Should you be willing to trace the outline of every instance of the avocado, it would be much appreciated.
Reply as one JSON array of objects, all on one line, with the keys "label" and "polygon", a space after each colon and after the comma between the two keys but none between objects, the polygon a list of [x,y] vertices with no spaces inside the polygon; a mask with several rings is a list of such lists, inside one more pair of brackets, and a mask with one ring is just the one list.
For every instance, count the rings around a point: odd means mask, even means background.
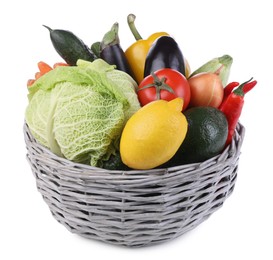
[{"label": "avocado", "polygon": [[224,148],[228,133],[228,124],[227,120],[225,116],[219,109],[212,107],[207,106],[201,107],[193,107],[188,109],[184,113],[188,122],[188,130],[185,139],[176,153],[164,166],[170,167],[185,164],[193,163],[202,162],[219,154]]}]

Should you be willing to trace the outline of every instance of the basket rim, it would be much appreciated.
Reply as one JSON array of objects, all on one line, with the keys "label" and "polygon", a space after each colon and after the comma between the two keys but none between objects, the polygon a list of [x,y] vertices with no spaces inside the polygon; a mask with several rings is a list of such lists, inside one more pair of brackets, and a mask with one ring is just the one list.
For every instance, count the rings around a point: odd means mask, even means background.
[{"label": "basket rim", "polygon": [[128,175],[126,176],[133,175],[135,179],[137,175],[142,178],[143,176],[156,175],[161,175],[170,174],[174,172],[180,172],[180,171],[193,173],[197,169],[199,171],[210,166],[211,165],[215,165],[215,163],[224,159],[230,157],[234,158],[239,157],[242,144],[245,134],[245,127],[239,122],[238,122],[234,136],[233,136],[231,144],[226,147],[221,153],[202,162],[192,163],[163,168],[156,168],[144,170],[128,169],[130,170],[112,170],[75,162],[72,161],[63,157],[60,157],[55,154],[49,149],[38,142],[31,133],[31,132],[26,122],[24,122],[23,128],[26,145],[28,150],[28,142],[34,143],[36,148],[40,150],[50,158],[58,163],[60,168],[65,167],[63,168],[71,167],[82,171],[82,173],[85,177],[93,171],[95,171],[103,176],[110,174],[112,178],[114,174],[115,175],[122,176]]}]

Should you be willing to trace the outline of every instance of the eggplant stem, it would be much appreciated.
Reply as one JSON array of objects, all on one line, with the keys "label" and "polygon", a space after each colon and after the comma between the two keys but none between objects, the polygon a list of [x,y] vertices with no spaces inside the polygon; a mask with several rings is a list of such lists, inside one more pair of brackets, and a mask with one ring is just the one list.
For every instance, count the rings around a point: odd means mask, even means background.
[{"label": "eggplant stem", "polygon": [[106,33],[103,38],[100,44],[100,49],[102,50],[107,47],[110,46],[116,45],[120,43],[118,33],[119,25],[116,21],[111,28],[111,30]]}]

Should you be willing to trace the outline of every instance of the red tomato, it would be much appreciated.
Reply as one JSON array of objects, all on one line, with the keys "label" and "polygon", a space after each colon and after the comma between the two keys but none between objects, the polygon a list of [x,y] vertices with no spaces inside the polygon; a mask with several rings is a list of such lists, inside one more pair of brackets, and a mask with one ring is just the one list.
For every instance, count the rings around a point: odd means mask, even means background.
[{"label": "red tomato", "polygon": [[188,82],[185,76],[179,72],[175,70],[169,68],[166,68],[158,70],[153,74],[148,76],[143,79],[139,85],[137,90],[138,98],[142,106],[146,105],[150,102],[160,99],[169,101],[178,97],[180,97],[184,99],[183,111],[186,109],[190,101],[190,87]]}]

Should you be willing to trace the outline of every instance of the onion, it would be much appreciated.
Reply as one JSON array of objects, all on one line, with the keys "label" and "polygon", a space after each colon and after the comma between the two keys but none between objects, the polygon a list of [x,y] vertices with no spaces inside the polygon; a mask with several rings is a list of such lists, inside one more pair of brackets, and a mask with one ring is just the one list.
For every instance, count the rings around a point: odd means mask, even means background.
[{"label": "onion", "polygon": [[190,86],[191,92],[191,98],[189,106],[191,107],[202,106],[209,106],[213,107],[218,108],[222,102],[224,94],[224,89],[220,78],[217,74],[213,73],[204,72],[195,75],[189,78],[188,81]]}]

